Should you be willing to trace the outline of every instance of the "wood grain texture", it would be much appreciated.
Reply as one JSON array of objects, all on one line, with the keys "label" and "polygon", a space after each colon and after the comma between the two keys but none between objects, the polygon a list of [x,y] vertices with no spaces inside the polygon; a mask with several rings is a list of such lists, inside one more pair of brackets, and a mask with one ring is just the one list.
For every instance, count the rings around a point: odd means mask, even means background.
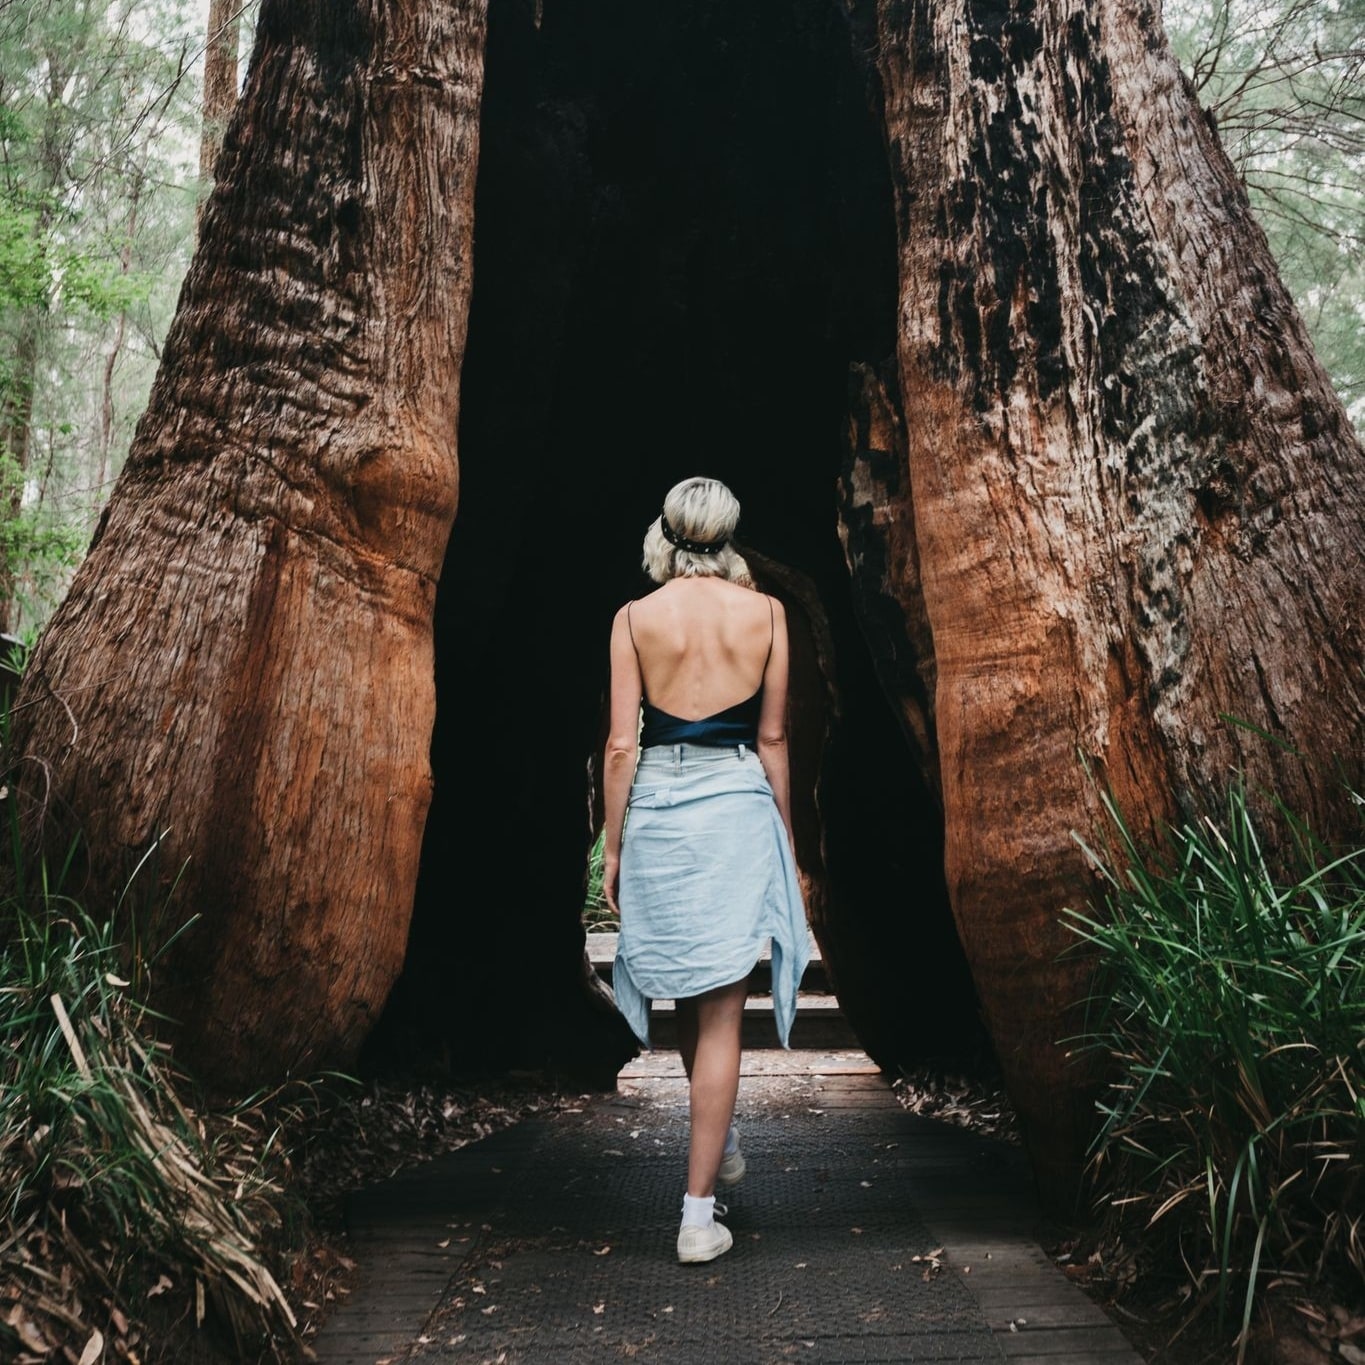
[{"label": "wood grain texture", "polygon": [[[1365,457],[1311,349],[1232,171],[1169,53],[1156,6],[1143,0],[879,0],[876,54],[896,192],[900,256],[899,373],[919,575],[904,574],[900,596],[908,623],[927,614],[935,679],[933,710],[946,823],[945,861],[955,916],[1045,1190],[1056,1199],[1072,1188],[1092,1120],[1064,1044],[1086,976],[1058,912],[1084,903],[1095,888],[1072,835],[1100,824],[1099,784],[1108,784],[1140,834],[1209,800],[1237,765],[1334,834],[1351,818],[1329,765],[1336,757],[1357,765],[1365,702],[1360,610],[1365,571]],[[1225,722],[1226,714],[1261,727],[1321,765],[1316,767]]]},{"label": "wood grain texture", "polygon": [[90,552],[33,660],[20,699],[16,738],[29,817],[44,816],[48,844],[81,830],[89,860],[88,899],[107,905],[131,861],[159,838],[160,886],[145,871],[135,892],[144,950],[155,950],[192,914],[200,917],[156,973],[156,1003],[184,1022],[180,1037],[208,1080],[246,1084],[348,1058],[369,1028],[402,964],[430,785],[428,752],[434,707],[431,619],[435,585],[456,507],[459,378],[469,297],[485,3],[402,0],[266,2],[246,88],[229,129],[195,254],[147,410]]}]

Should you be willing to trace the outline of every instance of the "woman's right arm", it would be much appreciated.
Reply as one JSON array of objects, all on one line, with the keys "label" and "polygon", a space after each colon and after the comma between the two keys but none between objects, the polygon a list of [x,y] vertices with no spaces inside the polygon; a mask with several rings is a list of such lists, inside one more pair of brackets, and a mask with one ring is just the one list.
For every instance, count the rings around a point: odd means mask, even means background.
[{"label": "woman's right arm", "polygon": [[621,843],[628,797],[637,758],[639,717],[642,683],[638,660],[630,636],[625,607],[617,613],[613,626],[610,649],[611,676],[609,733],[605,751],[603,781],[605,838],[603,892],[611,910],[619,916],[618,891]]},{"label": "woman's right arm", "polygon": [[785,611],[781,603],[773,599],[773,631],[772,648],[763,680],[763,696],[758,725],[757,750],[790,842],[794,845],[790,808],[790,787],[787,736],[787,714],[789,663],[788,642]]}]

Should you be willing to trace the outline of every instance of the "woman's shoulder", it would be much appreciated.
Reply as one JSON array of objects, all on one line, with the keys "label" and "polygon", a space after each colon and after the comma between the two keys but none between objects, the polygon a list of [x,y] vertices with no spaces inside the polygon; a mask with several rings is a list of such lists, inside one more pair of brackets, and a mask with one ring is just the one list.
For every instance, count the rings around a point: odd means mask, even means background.
[{"label": "woman's shoulder", "polygon": [[616,610],[613,619],[613,629],[625,630],[633,628],[634,624],[643,619],[647,621],[654,611],[655,607],[654,598],[659,590],[657,588],[638,598],[629,599]]},{"label": "woman's shoulder", "polygon": [[628,599],[617,610],[615,614],[617,619],[623,619],[633,612],[651,608],[660,589],[656,587],[639,597]]}]

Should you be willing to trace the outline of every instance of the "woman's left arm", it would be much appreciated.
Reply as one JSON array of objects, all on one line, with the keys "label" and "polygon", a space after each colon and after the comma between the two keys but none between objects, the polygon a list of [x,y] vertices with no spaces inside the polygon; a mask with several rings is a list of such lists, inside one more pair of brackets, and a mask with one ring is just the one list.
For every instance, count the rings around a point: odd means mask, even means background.
[{"label": "woman's left arm", "polygon": [[605,751],[603,781],[605,835],[603,893],[611,910],[619,916],[618,893],[621,845],[627,803],[637,758],[639,719],[642,685],[639,663],[631,640],[625,606],[617,614],[613,624],[610,649],[611,676],[609,733]]}]

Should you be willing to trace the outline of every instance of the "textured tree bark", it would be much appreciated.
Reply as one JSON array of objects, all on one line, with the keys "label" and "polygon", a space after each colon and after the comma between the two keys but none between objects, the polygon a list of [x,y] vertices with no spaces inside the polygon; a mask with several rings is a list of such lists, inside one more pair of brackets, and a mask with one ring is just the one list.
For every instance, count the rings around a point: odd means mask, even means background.
[{"label": "textured tree bark", "polygon": [[[1084,964],[1058,960],[1070,941],[1058,911],[1084,902],[1092,884],[1071,834],[1099,824],[1098,790],[1080,761],[1086,758],[1141,832],[1206,802],[1238,764],[1332,835],[1351,818],[1330,761],[1358,765],[1365,704],[1360,610],[1365,579],[1365,458],[1309,344],[1230,166],[1178,70],[1149,0],[878,0],[876,49],[896,194],[900,255],[899,365],[919,573],[903,572],[898,593],[908,621],[918,620],[920,591],[932,641],[933,713],[942,778],[948,883],[957,922],[1045,1191],[1056,1199],[1072,1190],[1091,1119],[1062,1041],[1084,982]],[[1307,760],[1225,722],[1225,715],[1256,725],[1307,755]]]},{"label": "textured tree bark", "polygon": [[[144,953],[162,945],[191,913],[200,916],[156,971],[157,1002],[184,1021],[183,1038],[208,1080],[245,1083],[348,1057],[364,1036],[401,966],[430,791],[433,591],[457,504],[456,422],[471,272],[472,218],[486,7],[483,0],[266,1],[248,83],[228,133],[195,255],[149,405],[88,557],[33,659],[20,700],[15,739],[28,815],[46,812],[48,840],[81,829],[95,895],[116,889],[122,869],[158,838],[161,887],[135,882]],[[165,885],[184,868],[175,897],[163,901]]]}]

